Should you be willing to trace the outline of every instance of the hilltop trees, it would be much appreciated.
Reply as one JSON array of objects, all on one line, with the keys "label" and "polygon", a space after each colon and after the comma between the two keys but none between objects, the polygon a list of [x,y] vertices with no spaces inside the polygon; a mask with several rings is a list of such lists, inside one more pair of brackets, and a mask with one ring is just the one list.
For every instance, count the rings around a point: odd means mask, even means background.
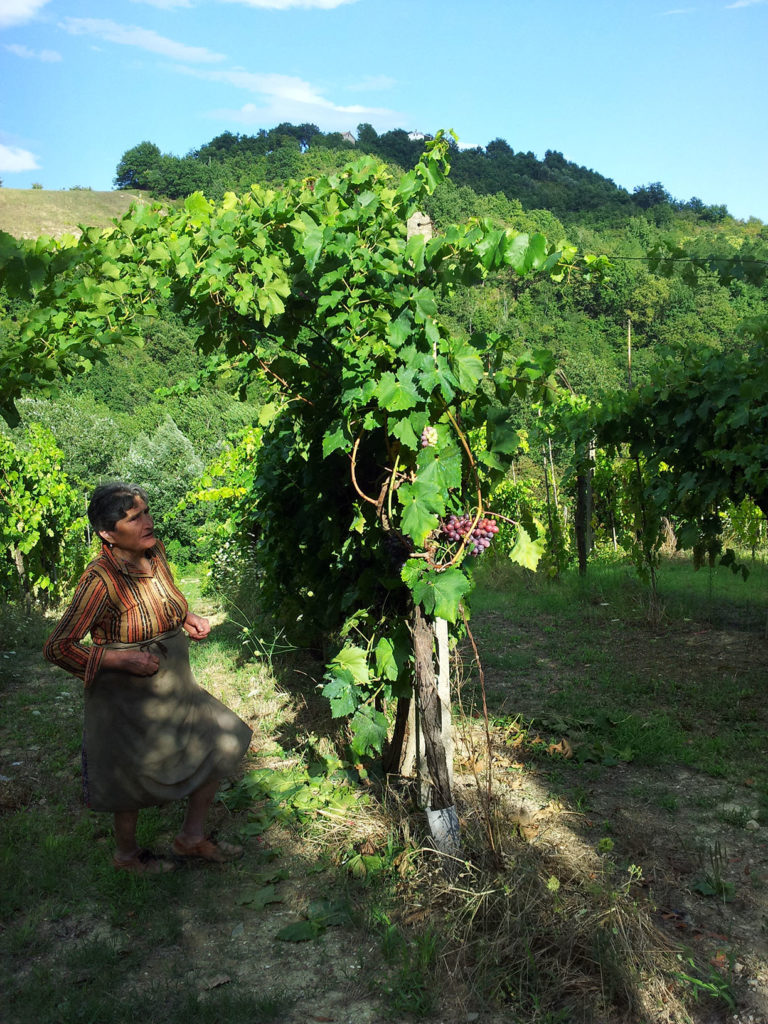
[{"label": "hilltop trees", "polygon": [[125,152],[118,163],[114,180],[115,187],[119,189],[130,189],[151,190],[160,186],[159,169],[162,155],[158,146],[151,142],[144,141]]}]

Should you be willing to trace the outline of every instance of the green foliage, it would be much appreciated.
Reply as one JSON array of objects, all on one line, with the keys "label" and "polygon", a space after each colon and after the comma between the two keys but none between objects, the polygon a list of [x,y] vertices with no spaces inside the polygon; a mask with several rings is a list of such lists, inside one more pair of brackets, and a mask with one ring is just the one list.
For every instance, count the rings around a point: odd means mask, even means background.
[{"label": "green foliage", "polygon": [[226,796],[226,802],[234,808],[253,807],[246,831],[250,834],[259,834],[275,822],[295,826],[305,826],[324,816],[345,815],[356,812],[361,798],[359,791],[351,786],[341,763],[315,761],[308,767],[302,764],[280,769],[256,769],[247,773]]},{"label": "green foliage", "polygon": [[153,143],[146,141],[135,146],[124,153],[118,164],[114,181],[115,187],[119,189],[139,189],[144,190],[153,188],[160,165],[161,155],[159,148]]},{"label": "green foliage", "polygon": [[617,447],[625,444],[643,475],[640,499],[650,515],[675,516],[679,546],[693,548],[698,558],[715,555],[721,548],[722,521],[719,510],[728,502],[737,505],[750,498],[765,516],[768,512],[768,446],[765,439],[768,426],[768,374],[764,345],[760,340],[746,353],[703,355],[684,366],[677,364],[665,367],[665,374],[622,398],[613,397],[594,410],[591,427],[601,443]]},{"label": "green foliage", "polygon": [[163,534],[170,540],[177,540],[187,548],[193,544],[200,517],[194,507],[186,506],[179,510],[179,504],[201,475],[204,467],[191,442],[181,432],[170,416],[151,434],[141,434],[132,443],[122,462],[123,476],[144,487],[150,496],[152,513],[163,526]]},{"label": "green foliage", "polygon": [[29,429],[34,424],[39,424],[51,432],[62,455],[62,467],[66,475],[83,490],[94,481],[121,478],[121,463],[129,443],[124,430],[106,405],[99,403],[90,391],[81,394],[49,399],[34,397],[22,399],[18,404],[22,427]]},{"label": "green foliage", "polygon": [[[113,331],[141,332],[135,313],[152,289],[168,296],[197,323],[202,351],[218,351],[244,387],[262,379],[278,392],[280,403],[259,449],[245,507],[256,511],[255,552],[263,572],[262,601],[274,613],[338,637],[343,659],[353,634],[364,639],[365,672],[343,665],[331,678],[346,681],[346,696],[333,694],[353,716],[352,743],[357,754],[379,748],[387,726],[374,701],[403,692],[410,672],[398,638],[412,601],[422,604],[427,614],[454,620],[470,586],[465,548],[441,541],[440,522],[446,514],[467,511],[480,518],[490,489],[505,475],[518,445],[507,410],[510,400],[548,394],[552,364],[545,352],[508,356],[509,339],[486,331],[455,338],[439,320],[438,302],[457,288],[508,267],[519,277],[574,272],[575,250],[560,251],[540,235],[515,234],[481,219],[431,239],[406,237],[405,222],[442,180],[448,168],[448,145],[439,135],[414,169],[398,180],[371,158],[348,165],[342,173],[273,191],[255,186],[240,199],[229,193],[218,206],[196,193],[178,211],[136,210],[107,235],[85,234],[76,246],[46,248],[40,295],[28,288],[23,297],[36,300],[28,317],[55,352],[62,343],[101,355]],[[135,442],[128,460],[151,487],[172,464],[180,481],[199,468],[168,420],[155,437]],[[60,321],[37,306],[56,290]],[[467,436],[480,428],[486,435],[481,451],[474,455]],[[419,438],[427,425],[433,426],[437,442],[421,448]],[[392,642],[392,658],[381,663],[382,639]],[[94,288],[84,294],[81,271],[86,265]],[[72,331],[88,324],[89,341]],[[588,277],[601,265],[594,261],[583,270]],[[521,553],[530,565],[531,549]]]},{"label": "green foliage", "polygon": [[[553,362],[538,351],[525,356],[528,341],[553,345],[576,389],[596,395],[596,378],[617,390],[623,383],[626,317],[634,324],[633,380],[656,390],[676,385],[675,362],[660,363],[659,353],[685,336],[728,362],[712,372],[739,374],[733,307],[755,317],[764,280],[758,240],[717,262],[689,250],[686,282],[662,280],[623,262],[609,285],[599,285],[601,262],[585,258],[577,275],[576,245],[549,245],[539,231],[563,228],[550,212],[525,210],[535,193],[551,211],[568,213],[575,178],[598,208],[634,213],[624,239],[608,224],[598,242],[631,260],[659,242],[661,221],[676,235],[672,250],[658,249],[654,266],[664,274],[680,260],[680,221],[704,249],[727,240],[717,216],[699,224],[700,209],[675,204],[657,182],[633,200],[590,171],[581,176],[555,151],[540,162],[498,140],[483,151],[459,152],[439,136],[420,160],[404,132],[381,136],[361,125],[361,143],[410,169],[400,180],[375,161],[365,159],[337,170],[343,139],[321,139],[314,126],[283,126],[253,138],[224,135],[180,163],[220,164],[205,188],[221,196],[224,163],[246,180],[277,181],[302,170],[310,156],[324,173],[276,191],[255,186],[240,198],[228,193],[218,204],[192,194],[181,210],[139,212],[109,234],[34,252],[24,246],[9,247],[2,271],[7,290],[34,305],[15,322],[8,348],[7,402],[32,384],[50,387],[57,364],[68,370],[103,357],[117,338],[146,334],[136,314],[153,291],[187,311],[211,364],[245,390],[272,388],[280,397],[231,510],[214,518],[220,541],[257,557],[263,603],[279,618],[336,641],[331,654],[355,649],[365,653],[365,674],[331,663],[332,700],[358,720],[351,737],[358,753],[372,749],[384,730],[375,702],[403,688],[410,672],[408,658],[395,659],[396,672],[384,672],[374,653],[395,637],[414,600],[429,613],[454,620],[471,585],[464,550],[445,543],[440,522],[450,513],[481,515],[516,452],[520,426],[531,427],[530,392],[545,393]],[[683,456],[650,429],[660,407],[652,404],[629,462],[621,500],[604,501],[607,520],[633,542],[652,572],[661,510],[710,533],[717,511],[680,504]],[[569,556],[559,508],[549,505],[544,532],[529,518],[505,542],[513,558],[533,566],[545,537],[555,567]],[[433,239],[404,237],[407,214],[432,204],[444,231]],[[733,482],[739,447],[731,448],[727,497],[755,496],[756,479]],[[628,433],[605,425],[615,414],[608,410],[601,438],[621,455]],[[722,434],[702,457],[724,450],[738,425],[720,420]],[[479,173],[486,180],[481,201],[461,186]],[[522,203],[507,198],[522,173],[530,175]],[[750,477],[763,452],[744,453],[741,474]],[[460,171],[454,191],[443,182],[449,156]],[[478,218],[460,228],[446,224],[459,209]],[[420,435],[428,425],[438,433],[434,447],[420,448]],[[677,435],[673,413],[658,418],[669,438]],[[580,227],[578,247],[599,237]],[[175,420],[190,440],[193,428]]]},{"label": "green foliage", "polygon": [[27,435],[17,439],[0,432],[0,547],[5,553],[0,569],[0,587],[6,599],[20,597],[29,602],[33,597],[47,601],[60,597],[66,590],[74,576],[82,569],[86,548],[83,537],[85,524],[79,495],[61,471],[62,456],[50,432],[40,426],[32,425]]}]

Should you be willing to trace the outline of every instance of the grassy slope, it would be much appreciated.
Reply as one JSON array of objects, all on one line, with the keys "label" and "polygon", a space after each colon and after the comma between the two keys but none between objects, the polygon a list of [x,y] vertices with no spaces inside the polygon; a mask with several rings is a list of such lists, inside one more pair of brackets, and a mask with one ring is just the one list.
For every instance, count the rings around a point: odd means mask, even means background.
[{"label": "grassy slope", "polygon": [[77,226],[90,226],[105,227],[114,219],[126,213],[131,203],[137,200],[144,201],[143,194],[131,191],[112,191],[106,192],[73,190],[51,191],[38,189],[28,190],[0,188],[0,229],[18,238],[34,238],[44,234],[57,237],[67,233],[81,234]]}]

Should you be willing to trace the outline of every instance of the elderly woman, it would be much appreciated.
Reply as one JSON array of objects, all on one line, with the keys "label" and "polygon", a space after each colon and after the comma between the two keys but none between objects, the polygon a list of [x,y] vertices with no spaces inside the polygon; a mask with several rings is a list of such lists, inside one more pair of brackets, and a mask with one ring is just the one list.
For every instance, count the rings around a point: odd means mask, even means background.
[{"label": "elderly woman", "polygon": [[[186,600],[175,585],[161,543],[156,536],[145,492],[135,484],[113,483],[96,488],[88,508],[89,520],[103,542],[101,554],[85,568],[69,607],[43,649],[46,658],[84,680],[83,790],[86,804],[94,810],[114,812],[116,843],[115,868],[144,874],[171,870],[173,863],[138,847],[136,836],[138,809],[188,797],[185,820],[173,843],[174,855],[223,863],[243,850],[205,837],[204,824],[220,779],[237,769],[252,734],[245,722],[195,683],[189,664],[189,640],[202,641],[210,632],[209,621],[190,612]],[[80,642],[90,632],[91,645]]]}]

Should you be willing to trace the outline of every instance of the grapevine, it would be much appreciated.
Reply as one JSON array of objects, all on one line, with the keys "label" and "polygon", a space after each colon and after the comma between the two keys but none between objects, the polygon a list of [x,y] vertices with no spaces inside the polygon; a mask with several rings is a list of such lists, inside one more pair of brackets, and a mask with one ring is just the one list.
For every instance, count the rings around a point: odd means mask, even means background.
[{"label": "grapevine", "polygon": [[[549,244],[543,236],[518,234],[483,220],[451,228],[441,237],[407,236],[406,223],[447,175],[450,147],[440,131],[414,169],[396,180],[380,162],[366,156],[334,174],[274,191],[255,186],[241,197],[228,193],[218,205],[195,193],[180,208],[135,210],[108,232],[87,232],[75,243],[52,243],[41,259],[30,320],[20,326],[24,369],[33,354],[66,351],[75,359],[97,358],[118,338],[138,334],[152,294],[169,298],[199,327],[198,346],[229,364],[243,392],[258,378],[274,389],[273,416],[266,419],[241,526],[260,569],[260,602],[284,623],[300,624],[332,649],[324,691],[336,716],[349,717],[352,748],[360,756],[382,748],[388,724],[376,701],[410,694],[414,673],[413,616],[457,622],[471,582],[464,555],[486,551],[498,527],[483,510],[488,494],[506,473],[520,443],[509,413],[512,397],[536,399],[550,388],[554,362],[547,352],[511,354],[512,340],[487,332],[455,337],[439,317],[439,299],[506,267],[522,278],[569,273],[578,257]],[[523,529],[512,557],[530,565],[539,554]],[[16,396],[22,376],[13,363],[5,406]],[[484,435],[482,451],[474,455],[468,438],[474,430]],[[432,556],[441,540],[451,556],[439,564]],[[457,509],[477,510],[461,530]],[[8,266],[0,249],[0,284]]]}]

